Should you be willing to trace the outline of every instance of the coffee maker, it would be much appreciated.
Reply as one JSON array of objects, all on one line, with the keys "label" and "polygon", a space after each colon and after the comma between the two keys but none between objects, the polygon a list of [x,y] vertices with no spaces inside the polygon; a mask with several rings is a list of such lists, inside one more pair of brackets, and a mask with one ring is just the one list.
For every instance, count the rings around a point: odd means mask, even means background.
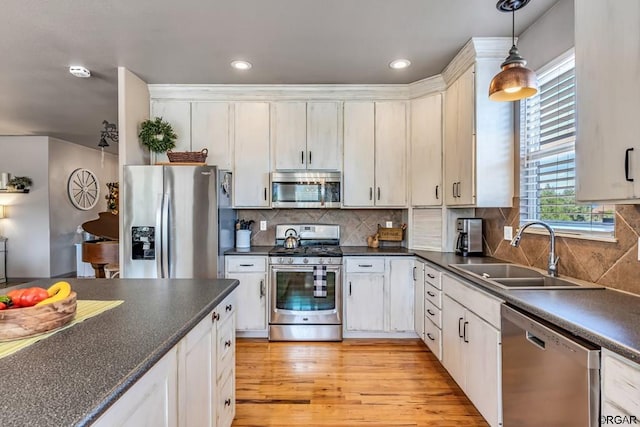
[{"label": "coffee maker", "polygon": [[458,218],[456,222],[457,237],[456,244],[456,254],[464,256],[481,255],[483,254],[482,236],[482,218]]}]

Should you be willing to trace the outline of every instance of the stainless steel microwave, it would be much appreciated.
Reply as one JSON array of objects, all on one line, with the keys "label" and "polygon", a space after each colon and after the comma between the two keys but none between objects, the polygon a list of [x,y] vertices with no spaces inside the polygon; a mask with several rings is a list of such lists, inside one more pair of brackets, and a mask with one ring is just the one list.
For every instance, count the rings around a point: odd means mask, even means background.
[{"label": "stainless steel microwave", "polygon": [[272,199],[271,206],[275,208],[341,208],[341,177],[340,172],[323,172],[301,171],[299,172],[273,172],[271,175],[271,189]]}]

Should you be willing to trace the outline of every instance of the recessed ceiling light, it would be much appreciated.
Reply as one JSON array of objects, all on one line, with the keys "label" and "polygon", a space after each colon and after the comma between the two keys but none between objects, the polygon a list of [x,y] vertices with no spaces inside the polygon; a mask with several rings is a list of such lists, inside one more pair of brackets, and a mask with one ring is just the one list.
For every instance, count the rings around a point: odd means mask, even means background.
[{"label": "recessed ceiling light", "polygon": [[252,64],[246,61],[238,60],[231,62],[231,66],[236,69],[241,70],[247,70],[251,68]]},{"label": "recessed ceiling light", "polygon": [[389,65],[390,68],[395,69],[403,69],[408,67],[412,64],[409,60],[405,59],[399,59],[392,61]]},{"label": "recessed ceiling light", "polygon": [[87,78],[91,76],[91,71],[81,66],[70,66],[69,68],[69,72],[73,75],[77,77],[83,78]]}]

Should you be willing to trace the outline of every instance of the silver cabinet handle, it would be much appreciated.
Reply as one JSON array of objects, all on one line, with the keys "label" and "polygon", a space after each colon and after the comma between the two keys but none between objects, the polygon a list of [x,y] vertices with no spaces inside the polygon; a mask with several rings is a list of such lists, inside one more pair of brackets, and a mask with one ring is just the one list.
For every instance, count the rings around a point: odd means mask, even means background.
[{"label": "silver cabinet handle", "polygon": [[466,321],[465,320],[463,327],[463,339],[465,343],[469,343],[467,335],[467,325],[470,323]]},{"label": "silver cabinet handle", "polygon": [[240,264],[240,267],[252,267],[255,265],[253,264]]},{"label": "silver cabinet handle", "polygon": [[264,280],[260,280],[260,298],[263,298],[265,295]]},{"label": "silver cabinet handle", "polygon": [[371,268],[374,266],[371,264],[358,264],[359,267],[364,268]]},{"label": "silver cabinet handle", "polygon": [[452,195],[455,199],[456,195],[456,185],[455,181],[452,185]]},{"label": "silver cabinet handle", "polygon": [[457,195],[456,195],[459,199],[461,196],[460,187],[461,183],[462,182],[457,182],[457,188],[456,186],[457,191]]},{"label": "silver cabinet handle", "polygon": [[458,330],[459,338],[463,338],[462,327],[462,321],[465,319],[462,317],[459,318]]}]

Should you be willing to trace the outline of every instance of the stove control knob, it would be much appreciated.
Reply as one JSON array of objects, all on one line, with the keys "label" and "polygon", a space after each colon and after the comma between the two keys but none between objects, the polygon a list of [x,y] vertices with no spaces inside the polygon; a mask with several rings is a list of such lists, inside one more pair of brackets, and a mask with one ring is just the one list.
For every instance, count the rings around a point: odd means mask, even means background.
[{"label": "stove control knob", "polygon": [[284,258],[280,257],[278,260],[279,265],[280,264],[283,264],[284,262]]},{"label": "stove control knob", "polygon": [[320,258],[319,260],[319,264],[324,264],[324,259]]},{"label": "stove control knob", "polygon": [[304,258],[303,261],[304,264],[308,264],[309,260],[306,258]]},{"label": "stove control knob", "polygon": [[293,258],[289,257],[291,258],[288,258],[287,262],[289,263],[287,264],[293,264]]}]

